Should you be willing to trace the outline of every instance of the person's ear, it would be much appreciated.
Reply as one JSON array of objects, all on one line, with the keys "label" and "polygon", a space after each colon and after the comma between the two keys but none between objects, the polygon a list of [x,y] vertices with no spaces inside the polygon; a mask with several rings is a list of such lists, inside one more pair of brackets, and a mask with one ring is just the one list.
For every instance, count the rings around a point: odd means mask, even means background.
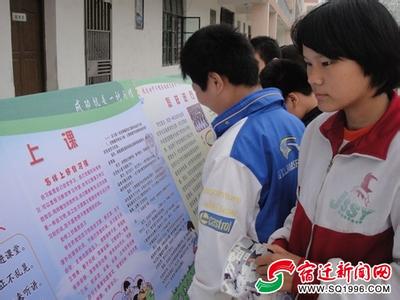
[{"label": "person's ear", "polygon": [[209,84],[212,84],[215,90],[218,94],[223,90],[225,84],[223,79],[218,73],[214,72],[209,72],[208,76],[209,80]]},{"label": "person's ear", "polygon": [[298,105],[300,100],[297,94],[293,92],[292,92],[288,94],[286,98],[286,101],[290,101],[294,108],[295,107]]}]

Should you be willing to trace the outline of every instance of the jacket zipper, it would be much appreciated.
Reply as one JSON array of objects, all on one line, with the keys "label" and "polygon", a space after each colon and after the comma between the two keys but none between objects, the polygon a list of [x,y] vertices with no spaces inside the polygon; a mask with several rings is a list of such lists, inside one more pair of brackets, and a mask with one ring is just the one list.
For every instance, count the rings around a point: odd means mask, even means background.
[{"label": "jacket zipper", "polygon": [[[314,228],[316,213],[315,214],[314,212],[314,217],[312,223],[311,233],[305,256],[305,259],[309,258],[308,257],[312,241],[313,240]],[[334,158],[335,160],[336,155],[332,157],[326,170],[324,179],[319,192],[318,195],[317,199],[318,199],[322,191],[322,189],[325,184],[326,179],[329,172],[333,164]],[[301,294],[297,294],[295,298],[295,300],[299,300],[298,299],[300,295]],[[315,212],[317,211],[317,204],[316,202],[316,207]]]},{"label": "jacket zipper", "polygon": [[[309,241],[306,252],[305,259],[307,259],[309,254],[310,249],[313,238],[314,230],[315,219],[317,215],[318,201],[317,202],[316,200],[316,205],[315,212],[313,218],[312,224],[311,233]],[[326,170],[324,179],[320,188],[320,190],[317,197],[317,200],[319,199],[321,193],[326,181],[327,176],[330,170],[337,155],[336,155],[332,157]]]}]

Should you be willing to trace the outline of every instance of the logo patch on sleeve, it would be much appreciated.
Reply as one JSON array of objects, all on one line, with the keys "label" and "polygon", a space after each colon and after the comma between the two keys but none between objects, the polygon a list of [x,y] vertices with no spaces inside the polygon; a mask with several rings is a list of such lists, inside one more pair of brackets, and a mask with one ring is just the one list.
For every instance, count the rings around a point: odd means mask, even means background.
[{"label": "logo patch on sleeve", "polygon": [[216,231],[224,233],[229,234],[232,228],[235,221],[235,219],[221,216],[204,210],[199,213],[199,217],[200,223]]},{"label": "logo patch on sleeve", "polygon": [[296,137],[290,136],[289,137],[283,138],[280,143],[280,150],[282,155],[287,159],[289,159],[289,154],[294,150],[299,151],[299,146],[296,141]]}]

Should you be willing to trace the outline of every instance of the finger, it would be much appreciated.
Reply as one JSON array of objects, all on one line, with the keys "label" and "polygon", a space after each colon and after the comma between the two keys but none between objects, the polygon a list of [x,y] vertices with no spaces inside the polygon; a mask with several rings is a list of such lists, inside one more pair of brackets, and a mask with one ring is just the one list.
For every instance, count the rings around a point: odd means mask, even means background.
[{"label": "finger", "polygon": [[279,253],[286,253],[287,251],[285,249],[278,245],[274,244],[270,244],[267,246],[269,250],[276,254]]},{"label": "finger", "polygon": [[266,266],[260,266],[256,268],[256,272],[260,275],[262,276],[266,276],[268,268],[268,266],[264,265]]},{"label": "finger", "polygon": [[281,291],[290,292],[292,291],[293,279],[293,277],[287,273],[285,273],[284,276],[284,283],[281,289]]},{"label": "finger", "polygon": [[279,253],[275,253],[270,255],[269,254],[269,259],[268,264],[270,264],[279,260],[284,259],[290,258],[287,255]]},{"label": "finger", "polygon": [[271,256],[270,258],[271,254],[269,254],[267,255],[258,256],[255,260],[255,264],[259,266],[267,265],[271,263],[272,263]]}]

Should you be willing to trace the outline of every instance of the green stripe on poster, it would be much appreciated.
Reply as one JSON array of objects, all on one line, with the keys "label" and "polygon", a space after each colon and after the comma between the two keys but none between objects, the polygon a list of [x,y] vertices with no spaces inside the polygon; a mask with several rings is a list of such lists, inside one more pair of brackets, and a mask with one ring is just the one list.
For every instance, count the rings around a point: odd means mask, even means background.
[{"label": "green stripe on poster", "polygon": [[0,101],[0,135],[10,135],[37,132],[77,126],[94,122],[109,118],[125,111],[137,104],[139,100],[135,89],[131,81],[123,81],[119,82],[112,82],[83,87],[13,98]]}]

